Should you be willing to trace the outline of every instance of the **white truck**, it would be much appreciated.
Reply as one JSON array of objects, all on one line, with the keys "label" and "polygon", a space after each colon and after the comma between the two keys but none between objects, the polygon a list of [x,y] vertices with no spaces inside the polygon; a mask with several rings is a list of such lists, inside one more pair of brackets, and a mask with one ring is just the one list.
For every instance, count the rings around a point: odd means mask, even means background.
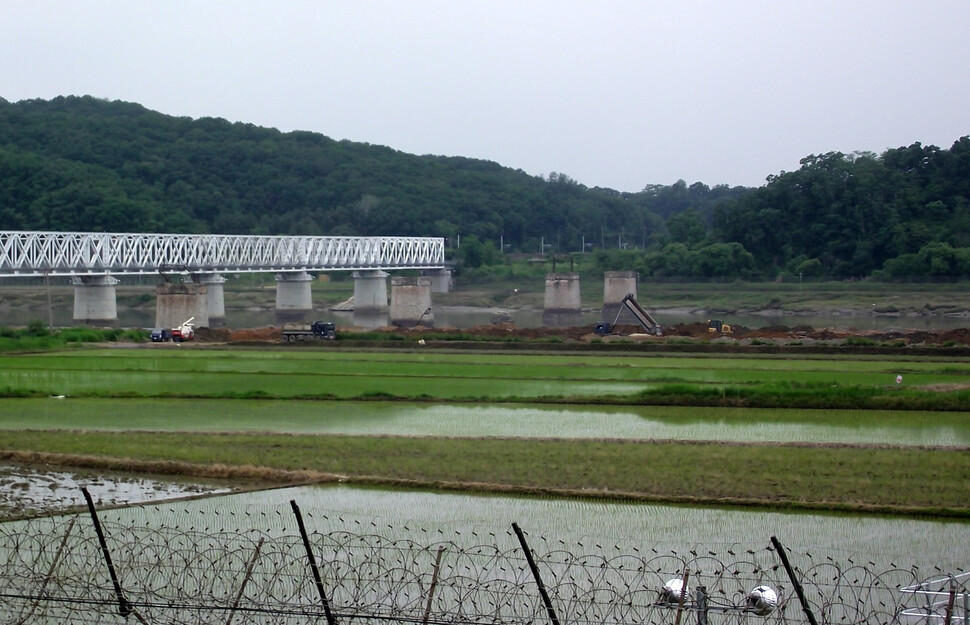
[{"label": "white truck", "polygon": [[194,340],[194,333],[193,324],[194,318],[193,316],[171,330],[171,337],[174,342],[180,342],[188,340]]}]

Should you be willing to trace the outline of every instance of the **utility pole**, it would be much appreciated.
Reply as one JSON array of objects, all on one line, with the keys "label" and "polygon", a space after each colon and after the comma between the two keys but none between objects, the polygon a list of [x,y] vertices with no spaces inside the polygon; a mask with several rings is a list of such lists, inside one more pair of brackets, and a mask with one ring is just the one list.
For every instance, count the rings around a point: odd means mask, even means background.
[{"label": "utility pole", "polygon": [[50,333],[53,333],[54,329],[54,325],[52,303],[49,279],[49,270],[45,270],[44,277],[47,303],[49,326]]}]

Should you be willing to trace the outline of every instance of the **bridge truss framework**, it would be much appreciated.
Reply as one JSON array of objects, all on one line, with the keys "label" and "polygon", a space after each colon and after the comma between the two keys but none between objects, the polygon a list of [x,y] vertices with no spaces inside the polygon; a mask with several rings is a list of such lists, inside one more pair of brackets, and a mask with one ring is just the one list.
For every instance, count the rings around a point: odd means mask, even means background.
[{"label": "bridge truss framework", "polygon": [[13,231],[0,231],[0,277],[119,275],[167,273],[234,273],[371,270],[386,269],[440,269],[444,267],[444,239],[436,237],[338,237],[316,236],[259,236],[204,234],[161,234]]}]

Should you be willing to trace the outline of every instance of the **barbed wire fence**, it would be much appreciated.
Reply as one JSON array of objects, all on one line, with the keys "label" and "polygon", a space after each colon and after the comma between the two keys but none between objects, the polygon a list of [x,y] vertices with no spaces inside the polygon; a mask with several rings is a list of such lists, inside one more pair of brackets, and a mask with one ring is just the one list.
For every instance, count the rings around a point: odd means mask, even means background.
[{"label": "barbed wire fence", "polygon": [[[441,531],[358,522],[354,531],[308,531],[296,501],[289,510],[274,510],[263,528],[245,523],[231,510],[166,523],[137,516],[126,521],[102,521],[85,490],[90,514],[46,517],[0,524],[0,624],[57,623],[245,624],[337,624],[518,625],[657,624],[738,625],[745,623],[924,623],[928,625],[968,625],[968,572],[898,566],[878,567],[872,562],[841,561],[806,551],[790,554],[774,536],[762,546],[719,545],[709,550],[668,550],[566,542],[530,533],[513,522],[507,532],[472,531],[446,538]],[[326,525],[325,512],[307,514],[313,525]],[[280,531],[295,524],[298,531]]]}]

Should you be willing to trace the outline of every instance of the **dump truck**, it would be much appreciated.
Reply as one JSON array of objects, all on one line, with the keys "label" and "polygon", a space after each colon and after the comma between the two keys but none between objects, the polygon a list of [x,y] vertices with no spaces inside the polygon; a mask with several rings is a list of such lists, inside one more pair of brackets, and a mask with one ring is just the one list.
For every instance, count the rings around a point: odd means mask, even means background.
[{"label": "dump truck", "polygon": [[633,293],[629,293],[621,300],[618,312],[612,323],[608,322],[597,323],[595,329],[595,333],[599,335],[611,335],[624,309],[630,311],[644,330],[649,334],[660,336],[662,335],[662,327],[637,301],[636,297]]},{"label": "dump truck", "polygon": [[336,340],[335,324],[331,322],[319,321],[315,321],[310,326],[295,324],[284,324],[282,331],[282,342],[288,342],[330,340]]}]

